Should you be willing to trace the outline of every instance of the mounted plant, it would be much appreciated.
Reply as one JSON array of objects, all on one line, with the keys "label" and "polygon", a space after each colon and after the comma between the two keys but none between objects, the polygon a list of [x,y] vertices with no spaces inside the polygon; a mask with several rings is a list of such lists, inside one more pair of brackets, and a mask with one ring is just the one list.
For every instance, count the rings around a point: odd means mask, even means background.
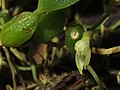
[{"label": "mounted plant", "polygon": [[[75,57],[75,62],[78,70],[81,76],[83,76],[84,72],[82,71],[87,70],[88,70],[95,80],[101,89],[102,89],[106,88],[103,83],[95,72],[90,65],[92,51],[93,49],[91,46],[91,40],[93,39],[93,35],[96,34],[95,29],[100,26],[103,21],[110,15],[113,2],[115,1],[111,0],[107,9],[104,14],[99,21],[88,28],[84,27],[84,25],[75,22],[71,24],[71,23],[67,22],[69,15],[70,6],[80,1],[81,0],[39,0],[38,2],[37,9],[31,12],[29,11],[23,12],[18,15],[15,16],[10,19],[9,18],[7,10],[3,8],[2,9],[0,13],[0,42],[0,48],[3,48],[0,52],[0,60],[4,62],[5,65],[9,64],[9,66],[11,70],[14,90],[18,89],[17,88],[16,79],[16,72],[19,74],[19,70],[27,71],[31,71],[32,72],[32,76],[34,80],[40,88],[39,89],[43,90],[47,90],[46,88],[49,83],[51,83],[50,79],[46,79],[47,75],[45,76],[41,74],[38,80],[38,76],[37,73],[36,68],[42,68],[46,65],[39,65],[35,63],[32,57],[32,53],[34,52],[33,47],[42,43],[47,44],[49,44],[49,42],[52,42],[53,38],[56,37],[63,32],[64,32],[64,44],[63,46],[57,45],[59,43],[53,43],[57,46],[56,47],[53,51],[51,56],[52,60],[55,55],[60,59],[63,53],[62,49],[60,53],[59,49],[57,49],[61,47],[64,48],[74,57]],[[28,45],[29,50],[27,55],[23,53],[18,51],[16,48],[22,48],[21,45]],[[11,57],[10,52],[19,60],[21,66],[17,65]],[[25,83],[21,76],[19,75],[19,78],[23,81],[22,86],[26,89]],[[117,26],[112,26],[114,27],[109,28],[113,29]],[[3,53],[7,56],[3,58],[4,54]],[[1,3],[5,1],[1,0]],[[2,8],[4,5],[1,5]],[[28,57],[25,56],[28,55]],[[5,58],[6,60],[3,59]],[[2,62],[1,65],[2,67]]]}]

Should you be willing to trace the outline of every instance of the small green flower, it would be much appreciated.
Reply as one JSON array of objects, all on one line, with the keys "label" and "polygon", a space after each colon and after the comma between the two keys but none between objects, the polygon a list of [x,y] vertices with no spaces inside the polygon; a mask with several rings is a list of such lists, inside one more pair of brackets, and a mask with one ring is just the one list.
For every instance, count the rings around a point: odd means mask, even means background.
[{"label": "small green flower", "polygon": [[87,31],[83,33],[83,35],[82,39],[77,41],[75,44],[76,56],[75,55],[76,59],[76,64],[78,69],[81,75],[82,73],[83,75],[82,71],[83,73],[83,68],[87,69],[86,68],[86,66],[89,64],[91,56],[90,42],[90,40],[91,32]]}]

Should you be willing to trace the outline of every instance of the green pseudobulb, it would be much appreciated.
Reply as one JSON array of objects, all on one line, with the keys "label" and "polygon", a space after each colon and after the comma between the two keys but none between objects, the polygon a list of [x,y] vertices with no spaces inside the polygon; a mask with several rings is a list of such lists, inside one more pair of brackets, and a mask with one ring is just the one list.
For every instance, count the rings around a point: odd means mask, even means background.
[{"label": "green pseudobulb", "polygon": [[79,24],[74,26],[69,26],[67,30],[65,39],[65,43],[68,48],[68,49],[70,52],[70,53],[74,54],[75,53],[74,46],[76,42],[77,41],[81,39],[83,35],[84,29],[82,26],[82,25]]},{"label": "green pseudobulb", "polygon": [[24,12],[20,14],[19,15],[12,18],[11,20],[4,24],[0,33],[0,37],[2,45],[9,47],[15,47],[19,46],[24,43],[31,38],[37,27],[37,16],[36,16],[31,12]]}]

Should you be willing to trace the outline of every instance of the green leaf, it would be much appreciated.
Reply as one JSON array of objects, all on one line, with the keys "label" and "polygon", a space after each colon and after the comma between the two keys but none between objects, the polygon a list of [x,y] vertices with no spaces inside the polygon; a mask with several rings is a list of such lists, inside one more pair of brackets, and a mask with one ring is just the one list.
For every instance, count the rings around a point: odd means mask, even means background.
[{"label": "green leaf", "polygon": [[32,40],[36,42],[34,43],[45,43],[51,40],[52,39],[61,32],[63,31],[63,28],[65,24],[67,15],[66,12],[68,11],[64,10],[66,11],[62,10],[58,10],[60,11],[56,11],[45,14],[39,17],[38,26],[36,31],[33,37],[34,40]]},{"label": "green leaf", "polygon": [[37,11],[38,9],[38,13],[39,11],[40,13],[53,11],[65,8],[70,6],[74,4],[80,0],[39,0]]}]

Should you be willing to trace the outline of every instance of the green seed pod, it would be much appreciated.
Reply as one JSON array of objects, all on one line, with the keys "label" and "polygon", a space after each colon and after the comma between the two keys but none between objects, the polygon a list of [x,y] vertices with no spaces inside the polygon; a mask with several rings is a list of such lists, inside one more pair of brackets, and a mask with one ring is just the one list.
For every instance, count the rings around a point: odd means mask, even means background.
[{"label": "green seed pod", "polygon": [[4,45],[10,47],[15,47],[19,46],[24,43],[31,38],[31,37],[35,31],[37,27],[37,16],[36,16],[31,12],[24,12],[19,15],[12,18],[11,20],[4,24],[0,33],[0,37],[2,45]]},{"label": "green seed pod", "polygon": [[81,39],[83,35],[84,29],[82,26],[83,25],[78,24],[78,25],[68,27],[66,34],[65,41],[66,46],[67,46],[69,51],[71,52],[69,53],[73,53],[71,54],[75,53],[74,46],[76,42],[77,41]]}]

